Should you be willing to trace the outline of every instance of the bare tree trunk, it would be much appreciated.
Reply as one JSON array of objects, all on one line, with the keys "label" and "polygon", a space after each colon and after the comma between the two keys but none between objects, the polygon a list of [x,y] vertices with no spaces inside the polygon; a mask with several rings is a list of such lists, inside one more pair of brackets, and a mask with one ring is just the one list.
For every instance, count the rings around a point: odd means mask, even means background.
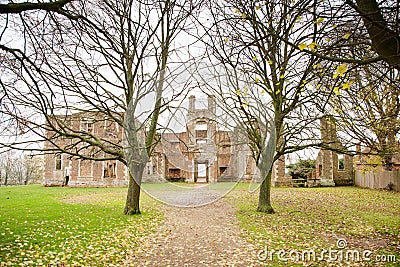
[{"label": "bare tree trunk", "polygon": [[124,214],[127,215],[131,215],[140,214],[139,200],[140,198],[140,185],[142,178],[144,168],[144,164],[138,163],[140,164],[134,164],[132,168],[130,168],[133,173],[130,173],[129,178],[130,176],[126,202],[124,210]]},{"label": "bare tree trunk", "polygon": [[266,176],[265,175],[266,174],[262,174],[262,177],[265,177],[262,182],[260,188],[259,200],[258,205],[257,211],[266,213],[271,214],[275,213],[273,207],[272,209],[271,200],[271,187],[272,167],[268,172]]}]

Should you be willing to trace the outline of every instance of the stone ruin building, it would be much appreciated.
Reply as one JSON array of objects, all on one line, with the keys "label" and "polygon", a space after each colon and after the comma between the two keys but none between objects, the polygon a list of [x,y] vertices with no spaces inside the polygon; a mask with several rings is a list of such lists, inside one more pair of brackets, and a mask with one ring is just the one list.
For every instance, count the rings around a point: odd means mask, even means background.
[{"label": "stone ruin building", "polygon": [[[196,108],[196,96],[190,96],[184,131],[160,134],[162,140],[157,145],[154,152],[144,170],[143,182],[179,181],[200,183],[259,180],[259,173],[248,146],[244,142],[239,142],[240,135],[236,129],[231,131],[218,129],[217,123],[215,98],[208,95],[206,107]],[[65,185],[67,174],[69,178],[68,186],[126,186],[129,180],[128,171],[125,165],[116,160],[100,161],[84,160],[60,153],[52,153],[45,155],[44,185]],[[92,133],[99,138],[107,139],[121,142],[124,130],[117,123],[108,121],[104,116],[94,113],[82,112],[70,116],[71,128]],[[274,185],[280,185],[280,181],[284,181],[285,163],[283,156],[273,167],[272,181]],[[61,138],[51,141],[67,148],[70,140]],[[45,148],[52,148],[51,142],[45,141]],[[51,137],[53,132],[48,132],[46,136]]]},{"label": "stone ruin building", "polygon": [[[353,157],[349,155],[343,154],[327,149],[321,149],[316,159],[316,178],[308,181],[308,185],[332,186],[353,185]],[[344,148],[337,138],[336,125],[332,117],[327,117],[320,120],[321,141],[326,145],[338,151],[343,150]]]}]

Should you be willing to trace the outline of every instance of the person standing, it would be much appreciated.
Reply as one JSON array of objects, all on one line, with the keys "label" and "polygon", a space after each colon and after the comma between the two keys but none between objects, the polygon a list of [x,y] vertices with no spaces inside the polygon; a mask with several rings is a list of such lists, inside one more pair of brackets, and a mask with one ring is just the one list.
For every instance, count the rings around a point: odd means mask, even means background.
[{"label": "person standing", "polygon": [[65,167],[65,181],[64,186],[68,186],[69,178],[70,180],[70,175],[71,167],[69,166],[67,167]]}]

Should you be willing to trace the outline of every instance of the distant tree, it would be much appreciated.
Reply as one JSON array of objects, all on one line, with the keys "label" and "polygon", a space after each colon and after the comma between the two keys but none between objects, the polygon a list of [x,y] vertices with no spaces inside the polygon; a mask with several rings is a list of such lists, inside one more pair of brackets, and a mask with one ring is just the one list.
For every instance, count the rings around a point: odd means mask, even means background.
[{"label": "distant tree", "polygon": [[25,185],[29,183],[35,183],[40,181],[42,177],[43,171],[43,163],[42,158],[38,157],[32,158],[29,156],[24,155],[16,151],[9,151],[2,154],[0,161],[0,185]]},{"label": "distant tree", "polygon": [[15,176],[14,175],[14,167],[13,169],[14,163],[14,156],[12,152],[10,151],[6,152],[8,153],[3,154],[3,155],[1,158],[0,164],[2,181],[2,185],[8,185],[11,183],[12,185]]},{"label": "distant tree", "polygon": [[314,160],[309,159],[305,160],[301,159],[297,162],[292,164],[286,165],[289,170],[290,176],[294,179],[300,178],[307,179],[311,173],[315,171],[315,167],[316,161]]},{"label": "distant tree", "polygon": [[39,156],[31,156],[25,155],[23,159],[25,173],[24,177],[25,177],[24,183],[26,184],[30,184],[39,183],[42,181],[44,168],[44,164],[43,157]]}]

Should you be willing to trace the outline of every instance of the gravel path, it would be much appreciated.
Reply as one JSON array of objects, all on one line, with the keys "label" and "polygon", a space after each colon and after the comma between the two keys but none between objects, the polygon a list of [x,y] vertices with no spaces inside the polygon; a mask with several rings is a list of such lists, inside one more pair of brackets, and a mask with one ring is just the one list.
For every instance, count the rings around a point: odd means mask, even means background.
[{"label": "gravel path", "polygon": [[154,234],[147,237],[134,256],[130,258],[129,266],[260,266],[257,262],[256,249],[242,238],[242,232],[238,226],[233,207],[222,201],[217,202],[204,206],[193,208],[181,208],[164,205],[161,208],[165,215],[165,221],[158,231]]},{"label": "gravel path", "polygon": [[193,188],[171,187],[170,186],[160,190],[154,190],[148,193],[157,199],[165,203],[173,206],[182,207],[197,207],[212,203],[220,199],[228,191],[224,189],[222,192],[212,189],[207,186],[199,184],[194,186]]}]

